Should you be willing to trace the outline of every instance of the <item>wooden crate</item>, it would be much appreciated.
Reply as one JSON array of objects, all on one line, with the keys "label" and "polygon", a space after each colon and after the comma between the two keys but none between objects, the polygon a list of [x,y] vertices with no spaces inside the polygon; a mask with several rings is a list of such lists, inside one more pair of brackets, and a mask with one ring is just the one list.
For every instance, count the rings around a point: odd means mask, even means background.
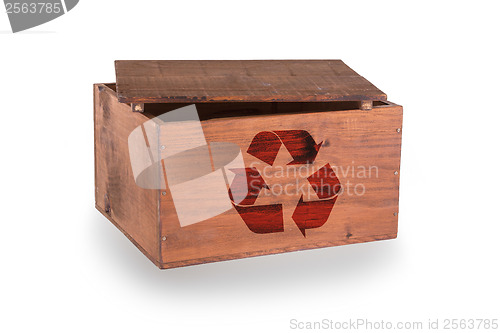
[{"label": "wooden crate", "polygon": [[[97,209],[116,226],[159,268],[168,268],[269,254],[395,238],[397,234],[402,107],[386,100],[386,95],[339,60],[277,60],[273,61],[116,61],[117,84],[94,84],[95,150],[95,193]],[[199,119],[169,119],[170,115],[193,115],[193,107]]]}]

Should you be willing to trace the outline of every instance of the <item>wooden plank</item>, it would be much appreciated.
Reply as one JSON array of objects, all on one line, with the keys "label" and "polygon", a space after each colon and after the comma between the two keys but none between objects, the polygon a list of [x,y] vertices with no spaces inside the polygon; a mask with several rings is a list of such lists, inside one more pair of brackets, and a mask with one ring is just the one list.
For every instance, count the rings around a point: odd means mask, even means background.
[{"label": "wooden plank", "polygon": [[375,236],[352,238],[347,238],[335,240],[330,240],[320,243],[310,243],[297,246],[290,246],[282,248],[278,248],[267,250],[255,250],[244,253],[234,253],[208,257],[177,261],[170,261],[159,263],[155,263],[160,269],[167,269],[208,263],[222,261],[232,260],[252,257],[298,251],[304,250],[338,246],[361,243],[393,239],[397,238],[397,233],[393,233],[391,234],[387,234]]},{"label": "wooden plank", "polygon": [[[263,110],[258,116],[214,118],[201,121],[207,142],[230,142],[238,145],[243,153],[246,166],[254,166],[264,175],[266,164],[249,154],[248,150],[256,134],[263,131],[277,132],[295,130],[307,131],[317,144],[322,142],[314,163],[305,175],[309,175],[317,169],[328,163],[337,170],[336,174],[345,190],[352,192],[340,194],[325,224],[320,227],[306,230],[304,236],[294,219],[294,212],[300,200],[299,192],[286,195],[260,194],[255,205],[283,204],[283,231],[268,233],[255,233],[249,228],[236,207],[220,215],[192,225],[181,227],[178,220],[170,191],[167,189],[160,199],[161,241],[161,267],[167,268],[268,254],[394,238],[397,234],[401,137],[402,107],[389,103],[374,105],[372,111],[354,110],[303,113],[298,104],[278,104],[276,108],[290,108],[300,112],[273,114],[263,102]],[[283,178],[264,176],[266,182],[270,186],[280,185],[281,188],[294,181],[294,174]],[[282,146],[275,165],[285,166],[289,160]],[[203,210],[203,204],[211,201],[201,192],[193,201],[200,203],[198,208]],[[178,142],[189,141],[193,134],[188,130],[178,136]],[[313,210],[307,213],[312,218],[320,213]],[[304,177],[298,177],[301,183],[307,182]],[[288,166],[284,170],[294,170],[295,166]],[[160,129],[161,136],[166,132]]]},{"label": "wooden plank", "polygon": [[386,95],[364,78],[355,72],[340,60],[285,60],[207,61],[174,61],[115,61],[118,98],[121,103],[198,103],[221,102],[275,102],[363,101],[386,100]]},{"label": "wooden plank", "polygon": [[132,130],[149,119],[143,114],[136,112],[131,112],[130,106],[118,102],[113,85],[95,84],[94,89],[94,120],[95,142],[95,199],[97,209],[123,232],[143,252],[156,264],[159,265],[159,216],[158,212],[159,190],[144,190],[135,184],[129,156],[128,137]]}]

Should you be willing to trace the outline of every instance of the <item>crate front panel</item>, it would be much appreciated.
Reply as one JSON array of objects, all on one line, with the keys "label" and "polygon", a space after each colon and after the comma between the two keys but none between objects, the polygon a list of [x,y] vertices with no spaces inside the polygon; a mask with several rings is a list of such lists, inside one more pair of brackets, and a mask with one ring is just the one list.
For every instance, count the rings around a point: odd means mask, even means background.
[{"label": "crate front panel", "polygon": [[[247,200],[243,206],[235,205],[223,213],[200,222],[181,227],[169,188],[161,197],[160,208],[161,257],[164,267],[171,267],[296,250],[393,238],[397,236],[397,222],[401,141],[402,108],[397,105],[390,104],[376,107],[369,111],[355,110],[222,118],[202,120],[202,129],[207,142],[230,142],[239,146],[246,166],[258,170],[269,189],[262,188],[256,200]],[[309,181],[308,177],[318,170],[334,170],[343,190],[334,198],[307,186],[315,183],[315,177]],[[201,190],[189,199],[198,203],[201,210],[212,198]],[[188,129],[177,139],[189,141],[193,134]],[[168,134],[160,128],[160,141],[166,140]],[[289,184],[287,193],[278,193]]]}]

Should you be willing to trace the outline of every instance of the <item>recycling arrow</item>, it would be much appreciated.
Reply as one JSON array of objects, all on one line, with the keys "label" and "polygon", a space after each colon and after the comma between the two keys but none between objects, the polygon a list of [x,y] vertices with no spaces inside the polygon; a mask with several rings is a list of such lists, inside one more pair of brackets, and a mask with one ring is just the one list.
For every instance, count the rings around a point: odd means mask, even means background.
[{"label": "recycling arrow", "polygon": [[326,164],[321,168],[307,178],[312,187],[320,200],[307,202],[304,202],[302,195],[293,214],[292,218],[304,236],[306,236],[305,231],[307,229],[318,228],[325,224],[329,217],[341,189],[341,184],[330,164]]},{"label": "recycling arrow", "polygon": [[295,222],[297,226],[300,230],[304,237],[306,236],[305,231],[307,229],[317,228],[323,226],[327,221],[335,203],[338,196],[336,196],[330,199],[324,200],[305,202],[303,201],[303,197],[302,195],[292,216],[292,218]]},{"label": "recycling arrow", "polygon": [[[270,189],[257,169],[253,168],[231,169],[236,175],[229,189],[229,195],[234,207],[250,230],[255,233],[263,234],[265,233],[284,232],[283,208],[282,204],[260,205],[254,205],[262,189]],[[341,184],[330,164],[326,164],[306,178],[320,200],[305,201],[302,194],[292,215],[293,220],[305,238],[307,229],[319,228],[327,222],[341,189]],[[312,164],[315,160],[322,143],[317,144],[310,134],[303,130],[288,130],[284,131],[262,131],[255,135],[247,151],[251,155],[272,166],[282,145],[289,151],[293,159],[288,165],[307,164]]]},{"label": "recycling arrow", "polygon": [[307,178],[312,187],[315,191],[317,195],[320,199],[330,198],[335,195],[338,194],[341,189],[341,185],[339,180],[334,171],[329,164],[327,164],[321,168]]},{"label": "recycling arrow", "polygon": [[230,169],[235,175],[229,189],[229,196],[233,205],[247,226],[252,232],[261,234],[268,233],[280,232],[284,231],[282,204],[260,205],[254,205],[262,189],[270,189],[267,185],[257,169],[253,167],[248,168]]},{"label": "recycling arrow", "polygon": [[308,164],[313,163],[323,142],[317,144],[310,134],[306,131],[302,130],[287,130],[285,131],[276,131],[272,132],[268,131],[259,132],[254,138],[247,151],[251,155],[270,165],[273,165],[282,143],[294,159],[287,165]]},{"label": "recycling arrow", "polygon": [[244,206],[233,205],[247,226],[252,232],[260,234],[280,232],[284,232],[284,225],[282,209],[282,204],[272,204],[268,205]]},{"label": "recycling arrow", "polygon": [[272,166],[277,156],[282,143],[278,136],[272,132],[264,131],[266,132],[259,132],[253,139],[247,151],[247,153],[253,156]]}]

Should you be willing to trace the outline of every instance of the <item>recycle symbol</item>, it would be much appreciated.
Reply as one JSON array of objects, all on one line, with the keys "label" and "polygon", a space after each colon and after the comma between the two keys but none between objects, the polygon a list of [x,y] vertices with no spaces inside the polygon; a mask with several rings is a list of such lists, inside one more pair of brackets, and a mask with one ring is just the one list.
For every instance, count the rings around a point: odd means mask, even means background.
[{"label": "recycle symbol", "polygon": [[[246,167],[242,169],[232,169],[236,176],[233,180],[228,193],[233,205],[249,229],[255,233],[262,234],[284,232],[283,204],[254,205],[261,191],[269,188],[258,170],[254,167]],[[310,134],[304,130],[285,130],[281,131],[263,131],[255,135],[247,151],[246,152],[272,167],[283,144],[294,160],[286,165],[304,165],[313,164],[323,142],[317,144]],[[325,224],[330,215],[341,189],[341,184],[330,164],[326,164],[306,178],[320,200],[305,201],[302,194],[291,217],[305,238],[307,229],[319,228]],[[240,202],[236,204],[233,197],[245,197]]]}]

